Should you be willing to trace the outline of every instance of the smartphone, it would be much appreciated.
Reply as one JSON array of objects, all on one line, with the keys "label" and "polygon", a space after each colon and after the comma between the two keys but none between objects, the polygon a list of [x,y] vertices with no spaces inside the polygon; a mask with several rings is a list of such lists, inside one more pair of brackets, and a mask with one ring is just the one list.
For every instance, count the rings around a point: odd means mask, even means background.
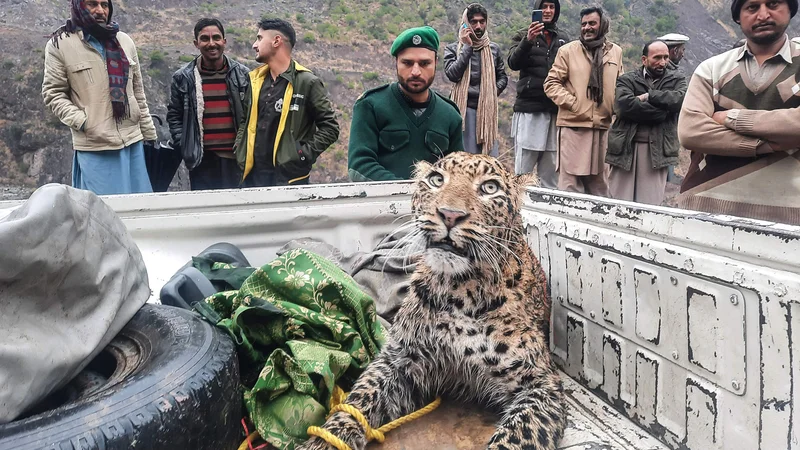
[{"label": "smartphone", "polygon": [[541,10],[533,10],[532,13],[532,22],[537,22],[542,23],[543,21],[543,11]]}]

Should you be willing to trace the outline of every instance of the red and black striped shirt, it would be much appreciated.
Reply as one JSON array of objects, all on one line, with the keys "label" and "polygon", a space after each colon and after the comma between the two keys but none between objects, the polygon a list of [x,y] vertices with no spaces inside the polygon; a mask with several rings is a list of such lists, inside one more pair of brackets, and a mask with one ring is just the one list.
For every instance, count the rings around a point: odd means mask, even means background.
[{"label": "red and black striped shirt", "polygon": [[200,64],[199,71],[201,76],[204,102],[203,124],[203,146],[205,150],[224,152],[232,152],[236,134],[233,113],[227,91],[226,76],[229,69],[227,64],[221,69],[217,71],[207,69]]}]

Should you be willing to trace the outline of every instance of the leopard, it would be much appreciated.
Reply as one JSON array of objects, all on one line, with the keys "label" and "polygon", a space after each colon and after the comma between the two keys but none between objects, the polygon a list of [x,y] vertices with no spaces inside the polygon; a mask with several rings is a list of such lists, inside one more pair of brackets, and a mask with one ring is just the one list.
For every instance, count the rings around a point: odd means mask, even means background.
[{"label": "leopard", "polygon": [[[420,161],[414,167],[410,231],[405,237],[419,246],[418,258],[406,295],[388,333],[384,347],[357,379],[344,402],[360,410],[373,429],[422,408],[435,398],[475,404],[500,416],[486,449],[494,450],[554,450],[563,434],[567,419],[563,386],[549,350],[548,338],[550,306],[544,270],[526,241],[521,209],[526,186],[535,185],[535,174],[511,175],[495,157],[456,151],[432,163]],[[363,450],[368,442],[364,429],[348,412],[339,411],[330,416],[322,427],[345,442],[352,450]],[[302,450],[334,450],[333,446],[314,435],[298,448]]]}]

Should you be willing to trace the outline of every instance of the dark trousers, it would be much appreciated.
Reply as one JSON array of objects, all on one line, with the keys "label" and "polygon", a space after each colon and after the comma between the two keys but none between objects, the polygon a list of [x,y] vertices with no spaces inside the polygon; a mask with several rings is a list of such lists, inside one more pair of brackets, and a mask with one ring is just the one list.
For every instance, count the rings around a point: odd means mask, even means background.
[{"label": "dark trousers", "polygon": [[[244,188],[256,187],[284,186],[288,185],[289,179],[281,174],[272,167],[260,167],[256,164],[247,176],[242,185]],[[305,185],[309,184],[309,177],[304,178],[304,179],[296,181],[291,184],[292,186],[299,185]]]},{"label": "dark trousers", "polygon": [[219,156],[214,151],[208,151],[203,153],[203,158],[200,164],[195,168],[189,172],[191,190],[206,190],[229,189],[238,188],[241,178],[242,173],[235,159],[224,158]]}]

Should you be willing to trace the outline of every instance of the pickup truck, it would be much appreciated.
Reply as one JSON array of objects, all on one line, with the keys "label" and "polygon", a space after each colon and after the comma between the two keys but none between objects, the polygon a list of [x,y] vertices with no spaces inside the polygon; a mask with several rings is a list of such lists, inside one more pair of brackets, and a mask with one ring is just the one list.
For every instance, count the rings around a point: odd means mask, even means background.
[{"label": "pickup truck", "polygon": [[[530,187],[523,212],[527,238],[547,273],[552,304],[550,345],[568,394],[570,422],[559,449],[723,449],[800,450],[800,412],[795,415],[794,402],[800,391],[800,227],[639,204]],[[123,220],[141,250],[148,269],[154,303],[161,288],[191,256],[219,241],[235,243],[256,266],[274,259],[276,250],[292,239],[309,236],[336,246],[345,254],[370,250],[410,213],[411,182],[391,182],[117,196],[104,198]],[[437,411],[388,434],[383,449],[484,449],[497,418],[474,407],[444,403]]]}]

